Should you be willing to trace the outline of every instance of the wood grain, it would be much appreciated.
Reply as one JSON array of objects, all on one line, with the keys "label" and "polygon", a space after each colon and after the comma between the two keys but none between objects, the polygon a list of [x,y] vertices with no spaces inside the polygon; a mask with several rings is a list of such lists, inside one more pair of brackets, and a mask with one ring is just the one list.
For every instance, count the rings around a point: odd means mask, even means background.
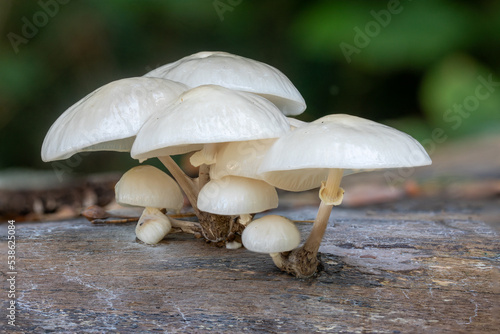
[{"label": "wood grain", "polygon": [[[190,235],[179,233],[170,235],[157,246],[148,246],[135,240],[134,224],[94,225],[82,218],[59,222],[17,223],[17,304],[18,312],[16,332],[107,332],[220,333],[405,333],[411,332],[468,333],[494,333],[499,331],[499,262],[500,246],[497,232],[481,220],[477,213],[484,209],[479,202],[473,210],[467,205],[436,205],[440,210],[433,210],[431,205],[407,200],[393,205],[359,209],[334,208],[321,249],[324,268],[316,278],[302,280],[277,271],[268,255],[251,253],[244,249],[232,250],[212,247]],[[297,220],[315,219],[316,207],[304,207],[274,211]],[[312,226],[307,223],[298,223],[304,239]],[[2,270],[6,263],[5,239],[2,239]],[[4,269],[1,288],[5,293],[7,288]],[[2,319],[1,328],[8,329],[6,321]],[[3,301],[3,313],[8,305]]]}]

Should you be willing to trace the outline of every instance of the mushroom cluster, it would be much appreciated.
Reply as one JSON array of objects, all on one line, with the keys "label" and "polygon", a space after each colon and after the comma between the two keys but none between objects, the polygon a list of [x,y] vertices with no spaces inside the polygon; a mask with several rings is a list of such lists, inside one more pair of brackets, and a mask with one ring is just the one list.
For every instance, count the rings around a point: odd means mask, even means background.
[{"label": "mushroom cluster", "polygon": [[[117,203],[145,208],[136,228],[136,236],[146,244],[157,244],[169,233],[173,224],[185,231],[182,220],[175,220],[166,214],[169,210],[179,211],[183,204],[182,189],[198,220],[196,229],[209,242],[233,248],[243,245],[251,251],[269,253],[277,267],[298,277],[308,277],[315,273],[319,264],[318,251],[333,206],[341,204],[343,193],[340,183],[343,176],[364,170],[430,165],[430,159],[420,144],[407,134],[375,122],[353,116],[337,114],[323,117],[311,123],[306,123],[290,117],[301,114],[306,108],[305,101],[290,80],[279,70],[261,62],[223,52],[199,52],[158,68],[140,77],[117,80],[97,89],[69,108],[51,126],[42,145],[42,158],[45,162],[69,158],[78,152],[106,150],[127,152],[141,163],[145,160],[155,158],[162,162],[173,178],[157,168],[147,165],[137,166],[125,173],[115,187]],[[318,188],[321,202],[313,227],[305,243],[300,248],[300,233],[290,220],[272,215],[252,221],[254,214],[278,207],[277,188],[292,191],[301,191]],[[197,178],[190,178],[171,156],[191,153],[190,162],[200,170]]]}]

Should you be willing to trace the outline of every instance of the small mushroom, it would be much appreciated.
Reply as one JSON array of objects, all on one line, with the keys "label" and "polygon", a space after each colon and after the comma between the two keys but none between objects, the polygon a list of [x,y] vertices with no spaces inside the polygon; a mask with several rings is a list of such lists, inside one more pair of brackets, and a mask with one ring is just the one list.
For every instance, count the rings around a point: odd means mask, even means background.
[{"label": "small mushroom", "polygon": [[306,109],[305,101],[297,89],[285,75],[277,69],[264,63],[247,58],[224,52],[214,52],[204,51],[185,57],[175,62],[164,65],[146,74],[145,77],[156,77],[168,79],[183,83],[192,88],[198,86],[211,84],[221,86],[235,90],[245,91],[263,96],[275,104],[286,115],[298,115]]},{"label": "small mushroom", "polygon": [[300,277],[306,277],[315,274],[318,263],[317,253],[326,228],[332,207],[341,203],[344,190],[339,186],[343,175],[365,170],[385,168],[410,167],[427,165],[432,162],[424,149],[414,138],[393,128],[355,116],[339,114],[325,116],[311,123],[299,127],[276,140],[263,159],[259,171],[267,182],[276,187],[291,191],[301,191],[320,187],[319,195],[321,202],[312,230],[304,245],[289,254],[282,254],[282,269]]},{"label": "small mushroom", "polygon": [[200,191],[198,198],[198,208],[203,211],[224,215],[236,215],[258,213],[278,206],[278,196],[274,187],[263,181],[254,179],[229,175],[217,180],[212,180],[205,185]]},{"label": "small mushroom", "polygon": [[115,186],[115,192],[116,200],[119,204],[145,207],[136,227],[136,236],[142,241],[148,244],[155,244],[161,241],[168,233],[171,229],[172,225],[168,217],[159,210],[163,208],[167,210],[178,211],[182,208],[184,199],[180,189],[176,182],[168,175],[155,167],[147,165],[132,168],[124,174]]},{"label": "small mushroom", "polygon": [[170,231],[172,227],[172,224],[168,217],[159,210],[160,209],[150,207],[146,207],[143,212],[136,226],[135,232],[138,239],[142,241],[147,244],[156,244],[160,242]]},{"label": "small mushroom", "polygon": [[299,246],[301,239],[300,232],[292,221],[284,217],[276,215],[268,215],[251,222],[245,229],[242,234],[242,242],[245,248],[254,252],[265,253],[269,253],[277,267],[282,268],[282,257],[280,253],[290,251]]}]

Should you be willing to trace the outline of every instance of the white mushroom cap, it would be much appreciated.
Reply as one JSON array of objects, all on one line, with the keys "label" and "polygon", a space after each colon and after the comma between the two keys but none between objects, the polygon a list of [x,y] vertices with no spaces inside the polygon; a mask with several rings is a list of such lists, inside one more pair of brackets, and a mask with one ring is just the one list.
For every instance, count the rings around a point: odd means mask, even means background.
[{"label": "white mushroom cap", "polygon": [[264,181],[235,176],[226,176],[217,180],[212,180],[205,185],[200,191],[198,197],[198,208],[203,211],[223,215],[234,215],[255,213],[278,207],[278,196],[275,188]]},{"label": "white mushroom cap", "polygon": [[155,157],[185,153],[201,149],[204,144],[272,138],[276,138],[291,130],[289,124],[285,116],[269,101],[257,95],[213,85],[207,85],[191,89],[182,94],[169,108],[168,112],[156,114],[145,122],[138,134],[131,150],[132,157],[141,160]]},{"label": "white mushroom cap", "polygon": [[269,215],[255,220],[246,227],[242,234],[242,242],[245,248],[253,252],[266,253],[278,253],[292,250],[300,244],[301,238],[300,233],[294,223],[285,217],[274,215]]},{"label": "white mushroom cap", "polygon": [[158,68],[146,74],[147,77],[159,77],[181,82],[191,87],[196,87],[201,85],[212,84],[234,89],[258,94],[272,101],[286,115],[298,115],[306,109],[305,101],[297,89],[285,75],[274,67],[258,61],[224,52],[199,52]]},{"label": "white mushroom cap", "polygon": [[105,85],[92,92],[68,109],[53,123],[46,136],[42,146],[42,161],[49,161],[65,159],[79,152],[86,151],[98,151],[102,150],[130,152],[134,138],[142,124],[155,112],[163,110],[166,106],[188,88],[183,84],[164,79],[139,77],[118,80]]},{"label": "white mushroom cap", "polygon": [[143,165],[134,167],[125,173],[118,182],[115,187],[115,192],[116,200],[119,204],[146,207],[159,208],[163,208],[174,211],[178,211],[183,207],[184,198],[178,185],[171,177],[162,171],[155,167],[147,165]]},{"label": "white mushroom cap", "polygon": [[215,164],[212,164],[210,168],[210,179],[219,179],[227,175],[233,175],[256,179],[262,179],[261,175],[257,173],[259,167],[263,158],[276,139],[277,138],[271,139],[253,140],[249,141],[233,142],[221,144],[217,151]]},{"label": "white mushroom cap", "polygon": [[[369,120],[349,115],[337,114],[323,117],[309,124],[299,127],[276,140],[264,158],[259,170],[265,180],[276,187],[292,191],[301,191],[315,188],[320,186],[322,180],[326,180],[329,168],[360,170],[420,166],[431,164],[429,156],[421,145],[412,137],[393,128]],[[352,173],[351,170],[344,173]]]}]

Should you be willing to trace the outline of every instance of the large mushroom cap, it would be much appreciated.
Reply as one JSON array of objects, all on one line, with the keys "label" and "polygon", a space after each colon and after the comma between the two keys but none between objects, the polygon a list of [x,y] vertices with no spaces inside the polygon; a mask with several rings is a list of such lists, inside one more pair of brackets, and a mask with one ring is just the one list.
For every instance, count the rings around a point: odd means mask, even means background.
[{"label": "large mushroom cap", "polygon": [[306,107],[305,101],[299,92],[286,76],[274,67],[258,61],[224,52],[199,52],[158,68],[146,74],[147,77],[159,77],[181,82],[191,87],[209,84],[219,85],[232,89],[254,93],[265,97],[278,106],[285,115],[297,115],[303,112]]},{"label": "large mushroom cap", "polygon": [[131,149],[134,137],[142,125],[153,113],[161,110],[188,88],[183,84],[164,79],[139,77],[118,80],[105,85],[92,92],[64,112],[54,123],[49,130],[42,145],[42,161],[49,161],[65,159],[79,152],[86,151],[98,151],[102,150],[127,152]]},{"label": "large mushroom cap", "polygon": [[115,187],[115,193],[116,201],[120,204],[136,206],[156,208],[160,209],[163,208],[174,211],[178,211],[183,207],[184,198],[178,185],[170,176],[155,167],[147,165],[142,165],[134,167],[125,173],[118,182]]},{"label": "large mushroom cap", "polygon": [[192,151],[199,150],[206,144],[272,138],[276,138],[291,130],[289,124],[285,116],[269,101],[257,95],[213,85],[205,85],[188,90],[169,106],[168,112],[157,114],[148,119],[139,132],[133,145],[131,152],[133,158],[142,160],[154,157],[186,153]]},{"label": "large mushroom cap", "polygon": [[361,169],[370,170],[375,169],[419,166],[428,165],[431,161],[425,150],[415,139],[403,132],[376,122],[350,115],[337,114],[323,117],[311,123],[301,126],[279,138],[272,146],[264,158],[260,167],[259,172],[267,182],[275,186],[286,190],[297,191],[312,189],[320,186],[322,180],[326,180],[330,168],[357,170]]},{"label": "large mushroom cap", "polygon": [[284,217],[276,215],[269,215],[253,221],[246,227],[242,234],[242,244],[250,251],[262,253],[278,253],[292,250],[300,244],[301,238],[300,233],[295,224],[288,219]]},{"label": "large mushroom cap", "polygon": [[278,196],[274,187],[264,181],[229,175],[217,180],[212,180],[205,185],[200,191],[198,198],[198,209],[215,214],[228,215],[250,214],[259,212],[278,207]]}]

